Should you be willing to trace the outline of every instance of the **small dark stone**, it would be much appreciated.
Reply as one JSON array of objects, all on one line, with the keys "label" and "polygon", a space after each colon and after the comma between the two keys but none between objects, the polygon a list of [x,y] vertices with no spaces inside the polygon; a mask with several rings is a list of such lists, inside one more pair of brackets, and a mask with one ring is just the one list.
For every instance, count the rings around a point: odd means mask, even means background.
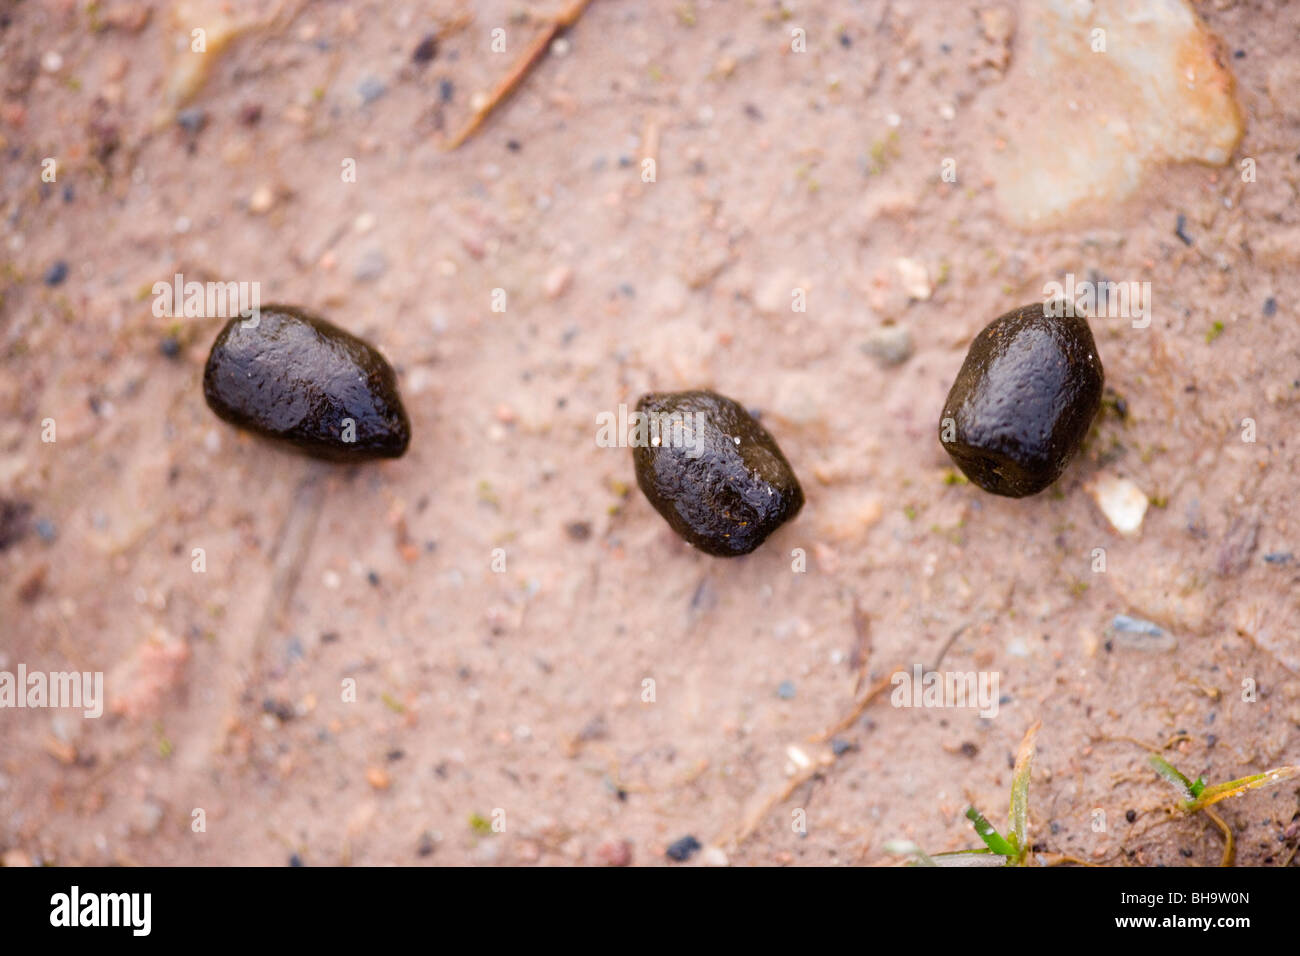
[{"label": "small dark stone", "polygon": [[1137,813],[1134,809],[1130,809],[1126,811],[1125,816],[1126,821],[1131,824],[1135,822],[1137,818]]},{"label": "small dark stone", "polygon": [[63,189],[62,194],[63,201],[66,203],[70,203],[74,201],[75,197],[75,191],[73,185],[70,184],[66,184]]},{"label": "small dark stone", "polygon": [[44,543],[51,543],[57,539],[57,528],[54,522],[47,518],[41,517],[35,523],[35,529],[38,536]]},{"label": "small dark stone", "polygon": [[255,126],[261,121],[263,109],[261,104],[250,102],[243,105],[240,109],[238,118],[241,124],[249,126]]},{"label": "small dark stone", "polygon": [[371,345],[328,322],[292,307],[273,305],[261,307],[256,325],[239,317],[230,320],[216,338],[204,371],[204,394],[210,408],[224,420],[264,436],[283,441],[314,457],[342,462],[401,457],[410,442],[410,425],[397,390],[396,376],[391,366]]},{"label": "small dark stone", "polygon": [[852,38],[846,33],[841,33],[839,36],[839,41],[842,47],[849,48],[852,46]]},{"label": "small dark stone", "polygon": [[450,103],[454,97],[454,92],[455,88],[453,82],[447,79],[443,79],[439,81],[439,98],[444,103]]},{"label": "small dark stone", "polygon": [[832,738],[830,742],[833,755],[839,757],[857,748],[853,743],[838,736]]},{"label": "small dark stone", "polygon": [[796,695],[796,687],[793,681],[788,680],[784,680],[779,685],[777,689],[777,694],[781,699],[788,700],[793,699]]},{"label": "small dark stone", "polygon": [[413,62],[420,64],[426,64],[436,57],[438,50],[438,40],[436,34],[429,34],[424,37],[414,49],[412,55]]},{"label": "small dark stone", "polygon": [[571,539],[575,541],[584,541],[590,538],[592,530],[591,525],[587,522],[579,521],[575,521],[567,524],[565,528],[566,532]]},{"label": "small dark stone", "polygon": [[522,144],[516,139],[509,139],[506,143],[507,150],[518,153],[522,148]]},{"label": "small dark stone", "polygon": [[273,715],[282,722],[286,722],[291,720],[296,716],[292,704],[285,700],[272,698],[267,698],[263,700],[262,707],[264,713]]},{"label": "small dark stone", "polygon": [[1263,315],[1267,317],[1271,317],[1275,315],[1277,310],[1277,300],[1273,297],[1268,297],[1263,304]]},{"label": "small dark stone", "polygon": [[288,865],[291,867],[301,867],[305,865],[299,854],[295,853],[290,856]]},{"label": "small dark stone", "polygon": [[368,581],[372,587],[378,587],[380,583],[380,579],[378,575],[375,571],[369,571],[367,577]]},{"label": "small dark stone", "polygon": [[60,285],[66,278],[70,269],[64,260],[58,260],[51,265],[47,270],[44,276],[44,283],[51,287]]},{"label": "small dark stone", "polygon": [[196,135],[205,127],[207,120],[206,110],[196,107],[190,107],[177,112],[176,123],[189,134]]},{"label": "small dark stone", "polygon": [[1185,215],[1180,213],[1177,217],[1175,235],[1186,245],[1191,246],[1194,242],[1194,238],[1188,235],[1185,230],[1186,224],[1186,219]]},{"label": "small dark stone", "polygon": [[386,83],[374,76],[367,76],[362,79],[357,87],[357,93],[363,104],[367,105],[384,96],[387,91]]},{"label": "small dark stone", "polygon": [[1264,561],[1270,564],[1283,565],[1289,563],[1293,558],[1292,552],[1273,552],[1264,555]]},{"label": "small dark stone", "polygon": [[5,499],[0,499],[0,552],[23,539],[29,531],[28,522],[33,507],[27,502]]},{"label": "small dark stone", "polygon": [[792,468],[770,434],[739,403],[709,390],[648,394],[637,403],[638,421],[632,444],[637,483],[651,504],[684,540],[708,554],[727,557],[748,554],[758,547],[777,527],[796,516],[805,502],[802,490]]},{"label": "small dark stone", "polygon": [[435,847],[435,842],[431,834],[426,832],[421,834],[417,847],[417,855],[421,857],[427,857],[433,854]]},{"label": "small dark stone", "polygon": [[167,336],[160,342],[160,351],[166,358],[175,359],[180,355],[181,350],[179,341],[173,336]]},{"label": "small dark stone", "polygon": [[666,850],[665,855],[671,860],[678,862],[683,862],[687,860],[703,847],[693,835],[687,835],[670,845]]},{"label": "small dark stone", "polygon": [[1185,858],[1191,858],[1194,854],[1192,849],[1186,848],[1180,848],[1179,853]]},{"label": "small dark stone", "polygon": [[[1011,311],[993,321],[976,336],[948,396],[939,425],[940,442],[965,476],[988,493],[1021,498],[1040,492],[1058,479],[1086,436],[1101,403],[1104,374],[1089,325],[1081,316],[1049,315],[1041,302]],[[1055,303],[1057,312],[1064,311],[1065,303]]]},{"label": "small dark stone", "polygon": [[974,742],[967,741],[960,744],[960,751],[962,755],[972,759],[979,754],[979,748]]}]

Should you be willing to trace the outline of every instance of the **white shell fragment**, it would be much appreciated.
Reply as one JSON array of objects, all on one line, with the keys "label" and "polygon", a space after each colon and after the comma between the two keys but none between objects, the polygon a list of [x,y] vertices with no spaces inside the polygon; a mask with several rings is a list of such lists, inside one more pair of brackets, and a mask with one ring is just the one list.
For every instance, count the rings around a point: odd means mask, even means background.
[{"label": "white shell fragment", "polygon": [[1132,536],[1138,533],[1148,506],[1148,498],[1131,480],[1102,472],[1087,486],[1087,490],[1096,502],[1100,510],[1115,530],[1123,535]]}]

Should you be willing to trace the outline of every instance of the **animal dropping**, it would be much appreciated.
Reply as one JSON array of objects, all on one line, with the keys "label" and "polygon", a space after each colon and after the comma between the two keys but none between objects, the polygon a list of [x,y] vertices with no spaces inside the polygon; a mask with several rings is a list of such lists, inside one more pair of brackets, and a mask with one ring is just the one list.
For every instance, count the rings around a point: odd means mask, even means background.
[{"label": "animal dropping", "polygon": [[206,364],[203,390],[209,407],[225,421],[292,446],[313,457],[340,462],[400,457],[408,447],[411,428],[397,389],[396,376],[391,366],[373,346],[326,321],[291,306],[263,306],[255,319],[232,318],[217,336]]},{"label": "animal dropping", "polygon": [[996,319],[976,336],[946,400],[939,426],[940,441],[955,463],[972,482],[990,493],[1016,498],[1036,494],[1056,481],[1080,446],[1101,404],[1104,374],[1090,327],[1084,318],[1067,314],[1066,302],[1054,302],[1050,310],[1040,303],[1018,308]]},{"label": "animal dropping", "polygon": [[678,534],[690,544],[711,555],[725,557],[748,554],[758,547],[777,527],[796,516],[804,502],[803,491],[787,460],[768,431],[737,402],[709,390],[644,395],[635,408],[645,426],[645,441],[633,440],[633,457],[638,485],[648,500]]}]

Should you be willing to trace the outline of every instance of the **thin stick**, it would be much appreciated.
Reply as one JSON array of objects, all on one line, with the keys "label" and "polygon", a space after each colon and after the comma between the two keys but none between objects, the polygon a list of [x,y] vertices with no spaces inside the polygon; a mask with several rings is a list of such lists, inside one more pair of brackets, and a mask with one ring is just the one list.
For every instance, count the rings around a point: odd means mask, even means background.
[{"label": "thin stick", "polygon": [[886,690],[892,683],[894,675],[901,672],[906,673],[905,668],[899,667],[894,669],[869,689],[848,714],[837,723],[821,733],[810,738],[811,742],[823,742],[851,727],[874,699]]},{"label": "thin stick", "polygon": [[541,58],[557,35],[575,24],[592,0],[573,0],[569,7],[557,14],[547,26],[529,45],[510,71],[494,88],[485,104],[472,115],[469,120],[444,148],[448,151],[455,150],[472,136],[481,126],[487,118],[517,87]]}]

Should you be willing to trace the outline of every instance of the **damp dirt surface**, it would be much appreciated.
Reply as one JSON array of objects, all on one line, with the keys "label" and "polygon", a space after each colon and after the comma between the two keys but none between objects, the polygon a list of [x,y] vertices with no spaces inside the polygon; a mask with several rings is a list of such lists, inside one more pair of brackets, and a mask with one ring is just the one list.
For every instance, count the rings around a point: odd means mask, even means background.
[{"label": "damp dirt surface", "polygon": [[[72,709],[0,709],[0,860],[7,864],[368,864],[899,865],[884,844],[905,838],[933,853],[978,845],[963,812],[971,802],[1002,827],[1018,742],[1041,719],[1030,790],[1030,841],[1040,852],[1111,865],[1218,865],[1224,837],[1205,815],[1164,821],[1177,796],[1146,764],[1148,749],[1212,783],[1300,762],[1300,527],[1295,513],[1300,399],[1300,155],[1294,77],[1300,6],[1226,0],[1196,4],[1234,74],[1246,133],[1227,166],[1161,166],[1134,196],[1028,232],[1006,224],[995,198],[1000,96],[1022,57],[1015,7],[961,3],[595,2],[463,147],[442,149],[544,25],[545,5],[422,3],[230,3],[239,26],[214,29],[202,76],[171,39],[200,15],[167,5],[24,0],[0,10],[0,672],[102,672],[106,702],[97,720]],[[977,331],[1064,277],[1151,283],[1151,323],[1093,318],[1108,396],[1087,442],[1055,487],[1025,500],[998,499],[960,481],[935,435],[945,395]],[[224,318],[156,315],[154,283],[258,282],[262,303],[293,303],[369,340],[395,367],[413,438],[402,459],[346,467],[312,461],[226,425],[203,402],[203,362]],[[598,417],[653,391],[714,388],[756,413],[798,473],[807,504],[750,556],[719,560],[687,547],[636,489],[631,451],[598,443]],[[1240,865],[1295,866],[1299,801],[1295,780],[1218,804]],[[888,691],[851,720],[856,700],[895,668],[996,675],[996,709],[894,706]],[[1119,535],[1089,493],[1105,475],[1130,480],[1150,503],[1137,533]],[[1152,622],[1161,635],[1112,628],[1117,614]]]}]

